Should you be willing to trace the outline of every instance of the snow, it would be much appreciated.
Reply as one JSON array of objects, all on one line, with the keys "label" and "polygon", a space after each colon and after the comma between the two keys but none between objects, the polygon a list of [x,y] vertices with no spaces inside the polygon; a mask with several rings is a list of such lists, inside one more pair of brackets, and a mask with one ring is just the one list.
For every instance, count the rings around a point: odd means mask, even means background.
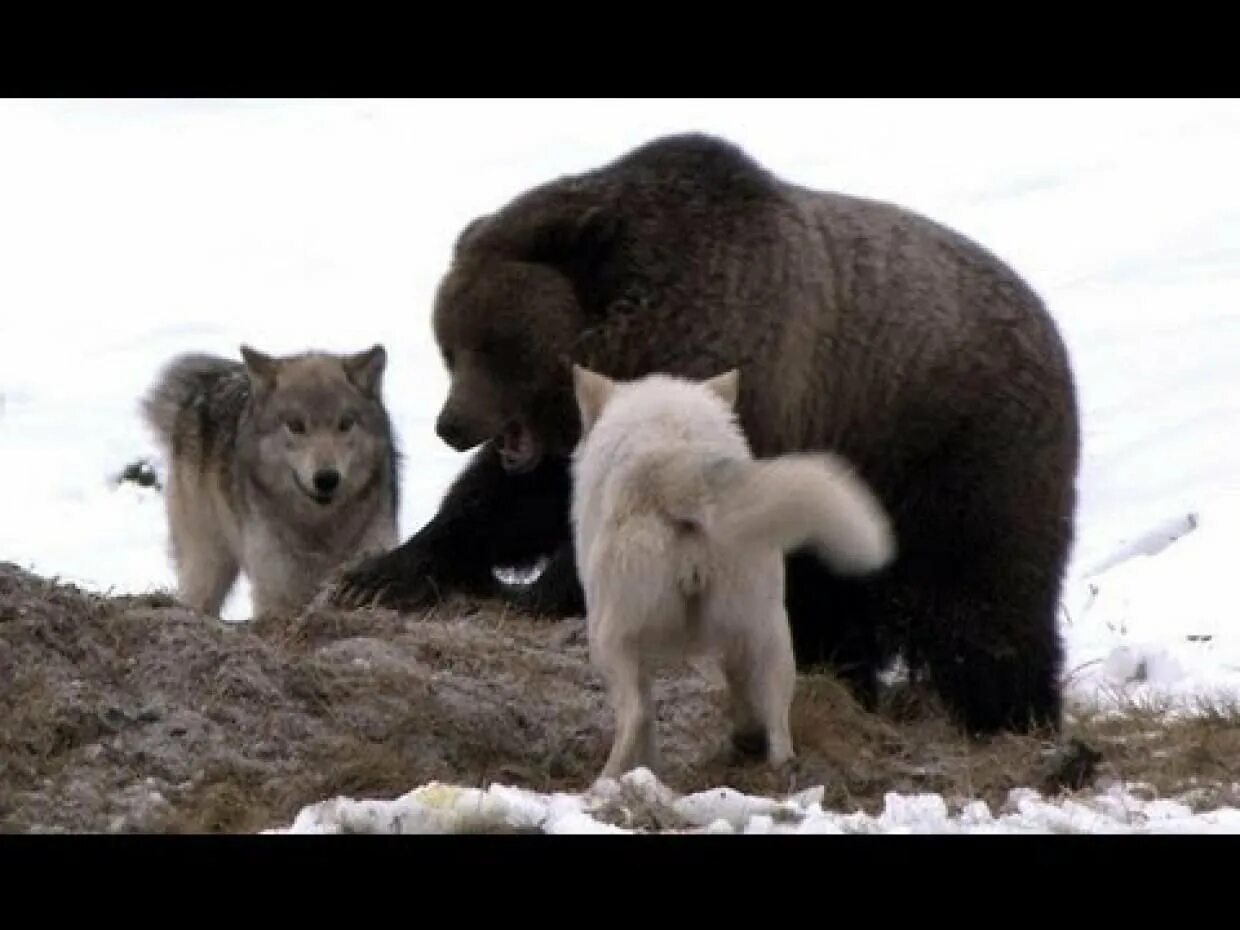
[{"label": "snow", "polygon": [[1240,651],[1237,647],[1235,602],[1229,593],[1228,581],[1236,552],[1240,552],[1240,496],[1213,499],[1194,520],[1183,523],[1184,534],[1150,555],[1138,553],[1095,575],[1086,576],[1074,586],[1069,611],[1075,606],[1079,614],[1068,623],[1071,661],[1083,667],[1074,679],[1072,693],[1080,703],[1098,704],[1122,695],[1126,700],[1190,709],[1195,701],[1231,702],[1240,694]]},{"label": "snow", "polygon": [[584,794],[541,794],[498,784],[485,790],[433,783],[389,801],[334,798],[303,809],[289,827],[266,832],[277,834],[324,834],[357,833],[402,834],[512,832],[567,833],[633,833],[641,830],[614,822],[636,807],[656,808],[682,825],[663,829],[664,833],[760,834],[815,834],[1134,833],[1240,833],[1240,809],[1228,808],[1194,814],[1186,804],[1172,800],[1142,797],[1141,786],[1113,785],[1086,798],[1048,800],[1028,788],[1012,790],[1003,808],[995,813],[984,801],[968,801],[952,810],[942,796],[886,794],[881,814],[843,813],[822,808],[822,788],[777,800],[745,795],[725,787],[677,797],[645,769],[636,769],[617,780],[601,780]]},{"label": "snow", "polygon": [[[697,128],[729,136],[782,175],[808,185],[900,202],[963,231],[1008,260],[1043,294],[1061,326],[1077,373],[1085,429],[1077,539],[1062,606],[1071,702],[1114,707],[1132,699],[1179,705],[1240,695],[1240,644],[1229,574],[1240,537],[1240,327],[1240,103],[1225,100],[465,101],[105,101],[5,100],[0,105],[0,558],[98,590],[136,592],[172,585],[160,496],[112,478],[138,456],[158,457],[137,415],[136,401],[167,357],[186,349],[234,354],[243,340],[273,353],[317,347],[350,352],[383,341],[390,349],[386,391],[405,454],[402,535],[426,521],[464,458],[437,440],[431,427],[447,383],[430,334],[428,310],[456,234],[466,222],[543,179],[597,165],[660,133]],[[1022,813],[952,815],[916,799],[895,799],[875,822],[808,818],[814,829],[1027,829]],[[1139,825],[1104,796],[1085,809],[1024,798],[1033,822],[1065,829],[1179,829],[1187,820],[1179,809],[1140,807]],[[490,802],[530,818],[558,803],[551,825],[593,830],[574,804],[509,793],[496,786]],[[329,818],[389,823],[390,808],[343,801]],[[248,589],[243,582],[225,607],[230,621],[248,616]],[[788,829],[751,811],[746,829]]]}]

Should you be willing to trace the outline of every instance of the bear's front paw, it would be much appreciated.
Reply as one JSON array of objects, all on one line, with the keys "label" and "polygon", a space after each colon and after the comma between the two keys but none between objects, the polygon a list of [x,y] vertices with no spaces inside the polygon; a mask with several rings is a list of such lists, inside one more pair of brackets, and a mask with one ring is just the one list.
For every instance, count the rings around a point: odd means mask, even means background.
[{"label": "bear's front paw", "polygon": [[399,549],[381,555],[369,557],[341,574],[329,596],[330,603],[337,607],[352,608],[376,606],[402,611],[423,610],[439,600],[441,592],[428,561],[414,553]]}]

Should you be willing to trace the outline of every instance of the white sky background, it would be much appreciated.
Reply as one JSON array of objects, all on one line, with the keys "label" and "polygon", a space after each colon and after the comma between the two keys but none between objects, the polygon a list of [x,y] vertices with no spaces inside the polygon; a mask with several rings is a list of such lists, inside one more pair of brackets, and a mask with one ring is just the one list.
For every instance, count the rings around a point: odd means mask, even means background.
[{"label": "white sky background", "polygon": [[432,515],[446,483],[464,461],[432,434],[446,382],[427,323],[430,301],[460,227],[535,183],[600,164],[661,133],[700,129],[728,136],[777,173],[802,184],[899,202],[972,236],[1013,264],[1047,300],[1069,343],[1080,384],[1086,434],[1078,563],[1097,563],[1128,532],[1191,508],[1233,485],[1240,470],[1240,106],[1235,101],[388,101],[0,101],[0,535],[0,557],[108,585],[139,588],[169,580],[157,507],[105,488],[106,474],[152,448],[133,406],[167,356],[191,349],[235,354],[242,339],[274,353],[314,347],[352,351],[383,340],[390,351],[388,395],[407,456],[403,534]]}]

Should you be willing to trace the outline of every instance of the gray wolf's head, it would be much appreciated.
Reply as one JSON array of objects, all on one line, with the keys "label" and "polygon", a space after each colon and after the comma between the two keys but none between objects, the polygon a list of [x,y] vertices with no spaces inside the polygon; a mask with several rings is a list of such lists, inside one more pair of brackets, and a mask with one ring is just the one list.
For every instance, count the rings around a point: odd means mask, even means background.
[{"label": "gray wolf's head", "polygon": [[294,500],[302,510],[327,515],[377,485],[383,478],[392,446],[389,421],[380,395],[387,354],[382,344],[351,356],[312,352],[277,359],[247,345],[240,348],[252,390],[250,414],[243,436],[242,453],[248,460],[250,475],[262,489],[285,500]]}]

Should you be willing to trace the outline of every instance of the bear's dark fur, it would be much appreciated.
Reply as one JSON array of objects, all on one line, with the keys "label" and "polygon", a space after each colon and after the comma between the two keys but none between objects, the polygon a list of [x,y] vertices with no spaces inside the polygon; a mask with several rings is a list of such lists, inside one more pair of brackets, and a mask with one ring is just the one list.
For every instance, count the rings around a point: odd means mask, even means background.
[{"label": "bear's dark fur", "polygon": [[[730,143],[697,134],[656,139],[598,170],[541,185],[464,229],[435,303],[434,330],[453,381],[437,430],[456,449],[484,445],[447,494],[436,517],[393,553],[365,563],[342,580],[336,598],[414,608],[450,591],[504,595],[528,610],[563,616],[584,610],[570,541],[568,457],[579,434],[569,361],[623,380],[659,370],[698,379],[741,368],[740,419],[757,455],[830,449],[848,457],[877,490],[897,524],[899,555],[891,569],[863,581],[838,579],[807,554],[789,556],[787,599],[799,666],[830,662],[869,707],[877,695],[877,673],[897,653],[923,671],[964,726],[974,734],[1059,724],[1061,649],[1056,620],[1061,575],[1072,543],[1079,448],[1076,392],[1064,344],[1038,296],[998,258],[960,235],[897,206],[799,187],[771,175]],[[492,568],[533,564],[546,557],[546,569],[530,587],[509,589],[496,582]]]}]

